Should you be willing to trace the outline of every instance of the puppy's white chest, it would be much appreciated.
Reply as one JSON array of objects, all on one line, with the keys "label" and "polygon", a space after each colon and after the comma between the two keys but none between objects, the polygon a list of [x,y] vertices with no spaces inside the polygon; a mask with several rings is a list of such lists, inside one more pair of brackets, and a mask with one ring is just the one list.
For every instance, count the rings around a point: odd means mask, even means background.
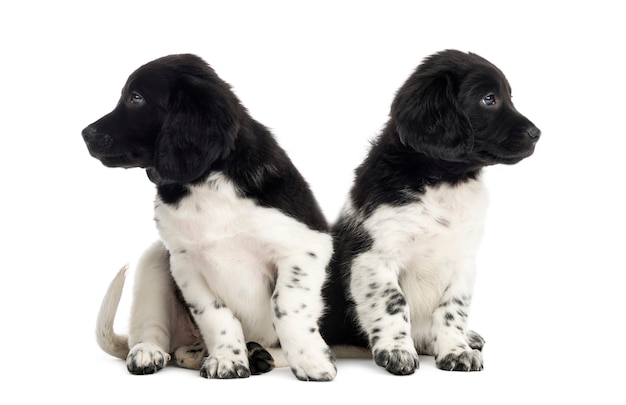
[{"label": "puppy's white chest", "polygon": [[400,206],[381,206],[363,223],[373,239],[377,248],[392,253],[404,262],[420,258],[425,259],[430,258],[434,259],[457,255],[459,251],[472,250],[481,237],[487,201],[485,189],[479,180],[456,186],[445,185],[427,188],[425,193],[419,195],[416,202]]},{"label": "puppy's white chest", "polygon": [[182,255],[197,264],[196,269],[201,269],[203,276],[214,290],[220,295],[232,290],[232,286],[238,283],[239,295],[252,295],[252,291],[245,292],[246,287],[239,283],[240,279],[257,280],[249,286],[254,290],[267,283],[266,278],[275,276],[275,268],[272,262],[275,251],[280,248],[265,236],[276,222],[275,217],[285,217],[276,210],[259,206],[252,200],[239,196],[234,186],[221,173],[215,173],[205,183],[193,187],[189,195],[184,198],[176,205],[163,204],[158,198],[155,207],[155,216],[161,237],[172,256]]},{"label": "puppy's white chest", "polygon": [[444,267],[445,263],[454,262],[456,258],[462,258],[466,255],[474,255],[482,238],[487,201],[486,192],[481,181],[473,181],[468,183],[455,186],[445,185],[427,189],[418,202],[408,206],[405,215],[412,217],[406,219],[412,228],[411,247],[407,253],[407,260],[416,260],[425,263],[432,261]]},{"label": "puppy's white chest", "polygon": [[252,201],[238,197],[233,186],[220,175],[211,177],[206,183],[199,186],[195,186],[190,195],[182,199],[175,205],[165,204],[158,197],[155,203],[155,220],[159,231],[170,252],[175,252],[179,249],[207,248],[221,241],[235,238],[249,227],[249,218],[256,207]]},{"label": "puppy's white chest", "polygon": [[487,199],[485,189],[480,181],[473,181],[456,186],[443,186],[428,188],[416,202],[398,207],[388,206],[379,208],[364,224],[374,242],[372,249],[383,252],[398,264],[398,277],[415,317],[426,316],[437,306],[443,290],[452,283],[472,284],[475,272],[475,255],[482,236]]}]

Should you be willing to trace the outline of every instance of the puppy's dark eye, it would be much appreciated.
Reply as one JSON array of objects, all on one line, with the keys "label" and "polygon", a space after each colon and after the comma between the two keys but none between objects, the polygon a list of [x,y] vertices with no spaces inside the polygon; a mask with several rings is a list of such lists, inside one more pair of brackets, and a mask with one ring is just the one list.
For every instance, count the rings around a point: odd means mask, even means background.
[{"label": "puppy's dark eye", "polygon": [[491,94],[483,98],[482,103],[487,106],[492,106],[496,104],[496,99],[495,95]]},{"label": "puppy's dark eye", "polygon": [[139,105],[143,103],[144,101],[143,97],[139,94],[135,92],[133,92],[130,97],[129,100],[131,104]]}]

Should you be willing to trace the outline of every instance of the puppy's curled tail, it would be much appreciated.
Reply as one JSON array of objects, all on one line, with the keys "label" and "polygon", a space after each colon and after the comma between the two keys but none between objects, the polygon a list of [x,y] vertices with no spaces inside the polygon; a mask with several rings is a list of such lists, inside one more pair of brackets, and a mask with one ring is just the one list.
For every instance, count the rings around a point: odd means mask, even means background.
[{"label": "puppy's curled tail", "polygon": [[96,336],[97,342],[101,349],[112,356],[125,360],[129,352],[128,343],[128,337],[116,334],[113,327],[116,313],[122,294],[128,268],[127,265],[121,268],[109,286],[101,304],[97,319],[96,332]]}]

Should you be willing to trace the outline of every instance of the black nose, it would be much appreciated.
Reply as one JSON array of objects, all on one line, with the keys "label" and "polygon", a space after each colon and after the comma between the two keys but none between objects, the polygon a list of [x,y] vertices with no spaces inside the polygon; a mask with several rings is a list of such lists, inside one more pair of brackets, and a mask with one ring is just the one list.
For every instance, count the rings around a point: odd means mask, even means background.
[{"label": "black nose", "polygon": [[97,136],[97,132],[93,127],[89,126],[82,130],[82,136],[85,142],[88,143],[92,142],[96,137]]},{"label": "black nose", "polygon": [[527,129],[526,133],[530,139],[536,142],[540,138],[541,134],[541,132],[537,127],[533,126],[528,129]]}]

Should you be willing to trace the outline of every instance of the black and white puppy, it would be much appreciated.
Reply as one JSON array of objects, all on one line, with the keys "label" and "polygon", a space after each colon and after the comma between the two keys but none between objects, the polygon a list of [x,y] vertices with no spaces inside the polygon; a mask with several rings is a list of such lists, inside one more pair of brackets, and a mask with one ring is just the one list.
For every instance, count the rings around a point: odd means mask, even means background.
[{"label": "black and white puppy", "polygon": [[412,374],[419,365],[418,353],[434,355],[439,369],[474,371],[483,369],[482,350],[484,339],[466,328],[475,277],[475,258],[482,232],[487,199],[481,176],[483,167],[500,163],[513,164],[531,155],[541,131],[513,107],[509,83],[497,67],[476,54],[449,50],[427,57],[399,90],[391,106],[390,117],[382,132],[373,143],[365,160],[356,171],[355,181],[347,202],[334,229],[335,253],[332,262],[332,274],[323,292],[331,309],[323,319],[322,332],[329,345],[350,344],[369,347],[376,363],[396,375]]},{"label": "black and white puppy", "polygon": [[[251,117],[227,84],[201,59],[193,55],[171,55],[148,63],[132,73],[122,91],[121,99],[114,110],[83,130],[82,134],[91,155],[109,167],[143,167],[158,189],[154,207],[156,224],[165,249],[155,246],[149,256],[168,263],[171,274],[200,332],[209,354],[201,366],[201,375],[210,378],[247,377],[250,373],[245,341],[255,341],[266,347],[280,347],[297,378],[303,380],[332,380],[336,374],[334,357],[319,333],[318,322],[324,308],[321,292],[332,251],[332,240],[325,220],[306,182],[266,128]],[[171,309],[158,293],[172,290],[172,285],[162,273],[154,281],[145,273],[137,286],[143,297],[152,293],[154,306],[145,314],[134,313],[135,317],[151,317],[141,321],[145,338],[133,337],[130,357],[141,352],[149,358],[155,353],[168,353],[166,334],[172,334]]]}]

